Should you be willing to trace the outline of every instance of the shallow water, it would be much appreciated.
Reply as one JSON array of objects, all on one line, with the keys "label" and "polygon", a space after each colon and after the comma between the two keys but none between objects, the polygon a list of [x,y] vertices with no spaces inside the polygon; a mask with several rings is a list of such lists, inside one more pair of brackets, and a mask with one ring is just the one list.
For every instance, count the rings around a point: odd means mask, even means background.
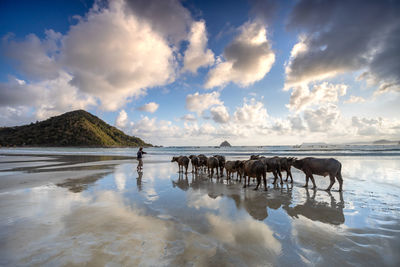
[{"label": "shallow water", "polygon": [[[179,175],[177,165],[166,161],[155,163],[145,160],[144,173],[137,173],[135,160],[115,157],[98,158],[87,156],[78,158],[49,156],[31,157],[6,155],[0,161],[0,177],[22,179],[28,183],[25,187],[9,187],[0,194],[0,266],[30,265],[118,265],[169,266],[173,265],[220,266],[263,266],[267,265],[330,266],[344,265],[373,266],[377,265],[400,266],[400,156],[347,156],[337,157],[343,164],[344,192],[339,194],[337,182],[330,193],[323,191],[329,184],[329,179],[316,176],[317,190],[301,188],[304,184],[304,174],[293,168],[294,184],[286,183],[281,187],[273,187],[271,174],[268,183],[268,192],[252,190],[255,184],[244,190],[239,182],[222,179],[209,179],[200,175]],[[29,175],[42,175],[46,179],[39,184],[29,184]],[[56,178],[65,174],[65,170],[72,170],[61,181]]]}]

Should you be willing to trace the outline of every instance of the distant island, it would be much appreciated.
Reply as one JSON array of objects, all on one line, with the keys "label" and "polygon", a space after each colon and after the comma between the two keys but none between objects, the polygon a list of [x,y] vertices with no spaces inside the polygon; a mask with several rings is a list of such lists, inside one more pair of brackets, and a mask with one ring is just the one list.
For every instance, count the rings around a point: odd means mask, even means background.
[{"label": "distant island", "polygon": [[373,142],[373,144],[378,144],[376,145],[382,144],[380,145],[389,144],[400,144],[400,142],[398,141],[394,141],[382,139],[383,140],[378,140]]},{"label": "distant island", "polygon": [[0,146],[40,146],[63,147],[126,147],[153,146],[136,137],[127,135],[123,132],[112,126],[95,116],[83,110],[75,110],[58,116],[52,117],[44,121],[33,123],[27,125],[12,127],[0,127]]},{"label": "distant island", "polygon": [[223,141],[220,145],[220,147],[231,147],[231,146],[229,142],[225,140],[226,141]]}]

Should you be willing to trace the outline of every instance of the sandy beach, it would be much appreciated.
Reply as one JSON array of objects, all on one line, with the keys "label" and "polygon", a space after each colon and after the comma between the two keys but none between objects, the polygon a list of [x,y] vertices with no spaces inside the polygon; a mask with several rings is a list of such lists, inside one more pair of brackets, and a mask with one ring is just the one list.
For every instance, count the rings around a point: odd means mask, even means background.
[{"label": "sandy beach", "polygon": [[381,157],[375,156],[344,156],[337,158],[343,163],[344,191],[339,193],[337,182],[330,193],[323,191],[329,183],[329,178],[316,177],[317,190],[303,188],[305,175],[293,167],[294,184],[272,185],[272,174],[268,175],[268,191],[254,191],[255,183],[245,190],[237,180],[209,179],[205,175],[178,174],[178,166],[166,160],[145,159],[143,174],[136,171],[137,161],[131,157],[116,156],[4,154],[0,156],[0,266],[122,265],[161,266],[319,266],[374,266],[378,265],[395,266],[400,265],[400,179],[400,162],[398,156]]}]

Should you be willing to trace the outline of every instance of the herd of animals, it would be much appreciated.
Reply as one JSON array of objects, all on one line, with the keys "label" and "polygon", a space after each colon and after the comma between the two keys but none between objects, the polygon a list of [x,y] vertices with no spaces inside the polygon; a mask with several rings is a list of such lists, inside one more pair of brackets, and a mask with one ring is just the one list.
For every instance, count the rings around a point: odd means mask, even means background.
[{"label": "herd of animals", "polygon": [[340,193],[342,190],[343,181],[341,173],[341,163],[337,160],[333,158],[319,158],[307,157],[302,159],[298,159],[293,157],[266,157],[257,155],[253,155],[247,160],[242,160],[226,161],[225,156],[220,155],[216,155],[208,157],[203,154],[198,155],[182,156],[173,157],[171,162],[177,162],[180,173],[185,168],[186,175],[187,173],[190,161],[192,165],[192,172],[197,173],[201,171],[206,171],[210,178],[212,179],[214,175],[214,170],[216,170],[216,178],[222,177],[225,169],[227,181],[232,178],[236,172],[236,179],[242,182],[242,177],[244,180],[244,188],[250,185],[250,178],[256,178],[257,182],[255,190],[259,189],[262,177],[265,191],[268,189],[266,176],[267,172],[272,172],[274,176],[274,185],[280,177],[280,183],[283,184],[281,171],[287,172],[286,181],[290,178],[293,184],[293,179],[291,171],[292,166],[304,172],[305,173],[306,183],[304,187],[308,187],[309,178],[311,180],[315,189],[316,187],[315,181],[313,175],[330,176],[330,184],[326,190],[330,191],[335,182],[335,178],[338,180]]}]

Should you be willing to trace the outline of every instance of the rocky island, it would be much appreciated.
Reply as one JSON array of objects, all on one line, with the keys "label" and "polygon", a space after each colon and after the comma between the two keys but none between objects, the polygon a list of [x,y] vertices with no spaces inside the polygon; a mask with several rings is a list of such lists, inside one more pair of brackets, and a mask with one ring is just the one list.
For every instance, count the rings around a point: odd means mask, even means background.
[{"label": "rocky island", "polygon": [[220,147],[231,147],[231,144],[227,141],[226,140],[224,141],[220,144]]}]

